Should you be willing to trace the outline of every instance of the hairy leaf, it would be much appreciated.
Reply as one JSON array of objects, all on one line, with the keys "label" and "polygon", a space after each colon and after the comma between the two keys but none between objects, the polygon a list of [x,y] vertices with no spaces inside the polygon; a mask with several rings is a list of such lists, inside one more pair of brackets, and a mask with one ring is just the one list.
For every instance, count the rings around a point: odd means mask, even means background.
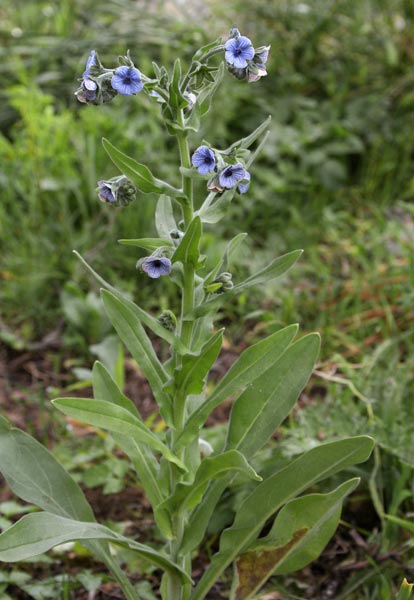
[{"label": "hairy leaf", "polygon": [[181,240],[171,259],[173,263],[175,262],[190,263],[195,267],[197,266],[199,258],[199,246],[202,230],[201,221],[199,217],[195,217],[190,224],[184,236]]},{"label": "hairy leaf", "polygon": [[230,290],[224,293],[220,294],[196,307],[190,314],[185,317],[189,318],[195,318],[200,317],[219,308],[224,303],[235,295],[251,287],[261,285],[281,276],[287,272],[299,258],[303,252],[302,250],[297,250],[277,258],[264,268],[259,271],[242,282],[236,285]]},{"label": "hairy leaf", "polygon": [[359,478],[354,478],[344,483],[328,494],[312,494],[295,499],[287,503],[278,514],[271,530],[265,538],[260,539],[250,547],[236,560],[235,567],[236,574],[232,600],[248,600],[259,590],[270,576],[275,573],[280,574],[299,570],[317,558],[321,553],[337,528],[340,518],[344,498],[354,490],[359,482]]},{"label": "hairy leaf", "polygon": [[184,483],[179,484],[175,493],[162,505],[172,511],[181,511],[187,509],[191,509],[201,502],[203,494],[210,480],[222,477],[226,473],[230,471],[238,471],[257,481],[261,481],[261,479],[249,464],[241,453],[235,450],[230,450],[219,455],[204,459],[201,463],[196,473],[193,483],[188,484]]},{"label": "hairy leaf", "polygon": [[219,551],[215,554],[209,567],[201,579],[192,595],[190,600],[202,600],[214,583],[229,564],[247,548],[256,539],[267,520],[287,502],[317,482],[349,466],[367,460],[373,448],[373,439],[366,436],[360,436],[322,445],[309,451],[269,477],[257,486],[251,494],[247,497],[239,508],[232,526],[224,531],[221,537]]},{"label": "hairy leaf", "polygon": [[166,570],[174,572],[183,581],[191,581],[183,570],[163,555],[149,546],[140,543],[116,533],[104,526],[96,523],[89,523],[70,519],[46,512],[27,514],[11,527],[0,535],[0,560],[10,562],[20,561],[40,554],[47,551],[57,545],[71,541],[94,540],[105,540],[129,548],[141,557]]},{"label": "hairy leaf", "polygon": [[190,415],[183,432],[177,439],[177,447],[181,446],[194,436],[203,424],[212,410],[228,397],[241,391],[273,365],[287,348],[297,332],[297,325],[292,325],[277,332],[262,340],[244,351],[218,384],[209,398]]},{"label": "hairy leaf", "polygon": [[131,437],[138,442],[146,444],[159,452],[169,461],[175,464],[180,468],[186,472],[186,469],[182,462],[178,459],[158,437],[145,426],[143,422],[132,414],[126,409],[106,401],[87,398],[67,398],[53,399],[53,404],[66,415],[91,425]]}]

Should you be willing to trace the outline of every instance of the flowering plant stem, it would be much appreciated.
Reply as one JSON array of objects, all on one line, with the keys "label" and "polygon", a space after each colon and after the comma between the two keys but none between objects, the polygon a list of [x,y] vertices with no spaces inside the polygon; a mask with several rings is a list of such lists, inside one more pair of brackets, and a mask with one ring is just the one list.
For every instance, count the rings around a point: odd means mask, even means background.
[{"label": "flowering plant stem", "polygon": [[[126,537],[96,522],[93,511],[78,485],[41,444],[0,417],[0,471],[16,494],[43,510],[27,515],[0,535],[0,559],[9,562],[36,556],[61,543],[78,540],[106,564],[128,600],[139,600],[136,590],[119,566],[124,557],[110,551],[119,545],[165,572],[160,587],[163,600],[203,600],[228,566],[235,563],[231,600],[250,600],[272,574],[295,572],[320,554],[338,524],[342,502],[359,482],[355,477],[329,493],[301,495],[320,480],[368,458],[373,440],[362,436],[315,447],[276,471],[257,473],[250,462],[286,418],[312,373],[319,352],[319,335],[312,333],[295,340],[297,325],[284,326],[244,351],[211,392],[206,382],[221,349],[224,329],[214,330],[213,323],[217,311],[237,294],[283,275],[303,253],[300,249],[278,257],[243,281],[233,283],[230,263],[247,234],[241,232],[228,242],[221,258],[201,256],[203,225],[215,224],[227,215],[230,203],[248,191],[251,180],[250,168],[268,136],[269,119],[226,149],[216,149],[206,141],[191,154],[187,136],[197,131],[223,75],[224,67],[207,65],[209,59],[224,51],[227,70],[238,79],[253,83],[265,75],[269,46],[254,48],[251,40],[232,28],[228,42],[215,41],[197,51],[185,76],[178,58],[171,73],[154,63],[154,80],[138,71],[127,52],[116,69],[104,69],[95,50],[91,53],[76,94],[81,103],[97,105],[114,100],[117,95],[132,96],[142,91],[159,104],[167,131],[177,139],[182,181],[180,190],[153,175],[149,167],[128,156],[104,139],[102,145],[122,175],[98,182],[98,199],[114,207],[127,207],[139,193],[159,197],[155,217],[159,237],[119,241],[151,252],[137,262],[138,269],[153,280],[170,275],[182,293],[179,319],[169,309],[156,318],[103,279],[81,258],[100,285],[103,305],[116,332],[148,380],[162,417],[163,433],[148,428],[134,403],[123,394],[123,379],[115,365],[96,362],[92,369],[93,398],[63,397],[52,401],[66,416],[106,430],[130,461],[153,509],[154,519],[164,542],[160,548]],[[221,496],[238,475],[251,481],[230,527],[221,534],[219,548],[201,578],[193,588],[191,557],[203,539]],[[229,397],[233,402],[225,440],[211,445],[202,430],[210,414]],[[169,344],[169,357],[164,362],[158,355],[146,330]],[[193,185],[206,178],[207,196],[195,211]],[[272,518],[274,523],[265,539],[260,535]]]},{"label": "flowering plant stem", "polygon": [[[187,261],[183,265],[183,286],[181,302],[181,314],[179,336],[183,344],[191,350],[191,342],[193,326],[193,321],[185,318],[194,308],[194,284],[195,272],[193,264]],[[191,578],[191,557],[186,555],[180,556],[179,551],[184,531],[186,515],[180,512],[173,519],[173,527],[174,539],[170,543],[170,558],[181,566]],[[185,196],[181,204],[183,215],[185,233],[193,219],[194,214],[193,193],[193,180],[182,173],[182,188]],[[185,397],[177,395],[174,400],[174,430],[171,436],[171,450],[173,450],[176,440],[181,433],[185,423]],[[187,169],[191,168],[190,152],[188,142],[187,133],[179,131],[176,135],[179,151],[181,167]],[[171,600],[182,600],[183,584],[174,573],[168,573],[167,598]],[[171,475],[171,491],[174,492],[179,479],[177,479],[178,470],[174,465],[170,465]],[[184,128],[184,119],[183,112],[179,110],[178,124]],[[174,353],[173,358],[176,367],[180,367],[181,357]],[[178,452],[178,456],[182,461],[184,452],[184,447]]]}]

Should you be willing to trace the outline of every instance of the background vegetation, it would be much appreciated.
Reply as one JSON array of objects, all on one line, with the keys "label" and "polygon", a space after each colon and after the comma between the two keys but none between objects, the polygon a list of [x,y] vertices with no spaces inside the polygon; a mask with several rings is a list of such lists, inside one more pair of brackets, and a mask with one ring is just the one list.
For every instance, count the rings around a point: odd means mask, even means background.
[{"label": "background vegetation", "polygon": [[[282,283],[241,296],[223,315],[229,349],[236,352],[262,334],[297,320],[303,331],[319,330],[324,342],[319,366],[298,411],[280,433],[277,447],[263,454],[263,461],[283,461],[320,441],[358,432],[371,433],[379,443],[374,458],[363,472],[365,485],[345,510],[342,539],[356,531],[359,555],[347,555],[348,564],[362,562],[362,566],[347,569],[338,553],[335,560],[337,584],[330,599],[391,598],[405,576],[413,578],[412,534],[414,409],[412,309],[414,194],[414,6],[411,0],[257,0],[253,5],[236,1],[172,2],[64,0],[58,3],[35,0],[6,1],[0,6],[1,72],[0,111],[0,331],[5,359],[43,347],[57,373],[70,365],[88,367],[97,354],[110,362],[121,359],[93,285],[70,250],[77,249],[107,278],[121,286],[147,308],[159,312],[174,302],[174,289],[165,281],[154,284],[135,275],[136,250],[117,246],[118,238],[150,236],[155,199],[143,196],[126,211],[113,211],[96,200],[96,181],[116,174],[99,143],[102,135],[175,183],[174,141],[161,129],[157,106],[141,96],[96,108],[80,105],[72,94],[91,48],[97,49],[105,63],[128,47],[139,69],[150,75],[152,59],[171,66],[177,55],[188,57],[197,46],[227,32],[234,24],[256,44],[270,43],[269,76],[256,85],[245,85],[227,77],[197,143],[205,136],[220,148],[249,131],[269,114],[273,117],[270,139],[253,174],[250,194],[235,201],[221,233],[224,240],[240,231],[249,231],[249,241],[234,267],[235,277],[264,263],[269,256],[300,247],[306,251],[301,262]],[[108,494],[128,484],[121,460],[110,457],[111,447],[99,454],[88,437],[84,453],[96,463],[95,478],[75,464],[71,467],[87,487],[106,482]],[[282,583],[283,597],[322,598],[331,582],[315,571]],[[237,488],[225,498],[211,533],[224,525],[238,501]],[[45,388],[29,392],[29,402],[40,408],[45,424],[51,419]],[[6,381],[5,408],[14,397],[13,384]],[[77,370],[66,380],[73,385],[77,378],[87,379],[88,373]],[[206,252],[218,252],[212,237]],[[219,425],[207,435],[221,435]],[[62,460],[71,461],[62,448]]]}]

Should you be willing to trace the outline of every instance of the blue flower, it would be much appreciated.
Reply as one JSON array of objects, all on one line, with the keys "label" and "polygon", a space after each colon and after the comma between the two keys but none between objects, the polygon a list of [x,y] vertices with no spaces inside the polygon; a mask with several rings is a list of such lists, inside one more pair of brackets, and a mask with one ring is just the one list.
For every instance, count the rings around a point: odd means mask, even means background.
[{"label": "blue flower", "polygon": [[253,59],[255,52],[250,39],[245,36],[241,36],[229,39],[225,45],[225,58],[228,64],[241,69],[247,67],[247,61]]},{"label": "blue flower", "polygon": [[97,63],[96,53],[95,50],[92,50],[87,60],[86,64],[86,68],[82,76],[82,81],[80,89],[76,93],[77,97],[80,102],[87,103],[92,103],[96,99],[98,87],[97,83],[90,78],[91,72],[91,68],[98,66]]},{"label": "blue flower", "polygon": [[115,204],[116,200],[114,195],[112,192],[111,185],[104,181],[98,181],[98,196],[101,201],[104,202],[111,204]]},{"label": "blue flower", "polygon": [[219,177],[219,181],[220,185],[224,188],[231,188],[235,186],[238,182],[246,178],[246,171],[241,163],[236,163],[238,164],[228,166],[220,173]]},{"label": "blue flower", "polygon": [[267,62],[271,46],[269,45],[267,46],[261,47],[256,50],[255,59],[255,63],[256,61],[256,57],[258,57],[261,61],[263,65]]},{"label": "blue flower", "polygon": [[171,260],[165,257],[152,256],[144,258],[140,264],[140,268],[151,278],[157,278],[168,275],[171,271]]},{"label": "blue flower", "polygon": [[92,50],[87,60],[86,64],[86,68],[82,76],[83,79],[88,78],[91,73],[91,67],[96,66],[97,66],[96,55],[96,51]]},{"label": "blue flower", "polygon": [[136,68],[131,66],[120,66],[115,71],[112,77],[111,82],[112,87],[121,95],[131,95],[139,93],[143,88],[140,71]]},{"label": "blue flower", "polygon": [[120,176],[114,177],[106,181],[98,181],[98,186],[97,190],[99,199],[103,202],[110,204],[117,207],[124,207],[129,205],[136,197],[137,193],[137,188],[126,176],[122,175]]},{"label": "blue flower", "polygon": [[238,186],[238,191],[242,194],[246,193],[248,190],[250,185],[250,181],[251,177],[249,172],[245,170],[244,176],[242,181]]},{"label": "blue flower", "polygon": [[197,168],[198,172],[203,175],[214,170],[215,164],[215,159],[214,154],[207,146],[203,145],[198,147],[192,156],[192,162],[193,166]]}]

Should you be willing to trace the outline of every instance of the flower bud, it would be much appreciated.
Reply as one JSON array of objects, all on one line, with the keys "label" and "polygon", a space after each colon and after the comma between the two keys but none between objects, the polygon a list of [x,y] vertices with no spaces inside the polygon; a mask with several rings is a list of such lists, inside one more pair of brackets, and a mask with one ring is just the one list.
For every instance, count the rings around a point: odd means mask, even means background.
[{"label": "flower bud", "polygon": [[158,319],[160,324],[166,329],[171,332],[175,332],[177,324],[177,320],[173,312],[169,310],[165,310],[161,314]]},{"label": "flower bud", "polygon": [[131,203],[136,197],[137,189],[133,183],[128,178],[123,175],[115,177],[107,181],[98,181],[98,188],[97,188],[99,199],[114,206],[119,206],[124,207]]}]

